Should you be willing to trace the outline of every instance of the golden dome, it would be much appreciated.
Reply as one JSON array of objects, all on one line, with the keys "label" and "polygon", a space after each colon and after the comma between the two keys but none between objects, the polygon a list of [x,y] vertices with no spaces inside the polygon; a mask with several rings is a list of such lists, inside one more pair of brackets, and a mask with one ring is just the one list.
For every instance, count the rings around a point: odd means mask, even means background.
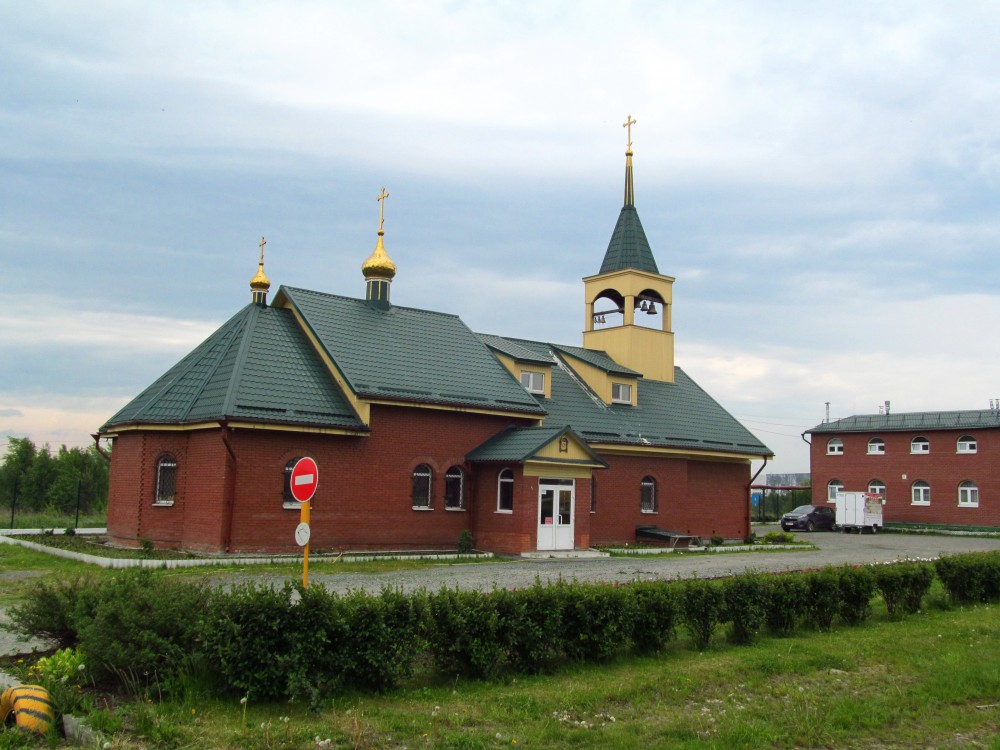
[{"label": "golden dome", "polygon": [[386,253],[383,242],[383,231],[379,231],[377,243],[376,247],[372,254],[366,259],[362,265],[362,271],[365,278],[378,278],[391,279],[395,276],[397,269],[396,265]]},{"label": "golden dome", "polygon": [[258,268],[256,275],[250,280],[250,287],[252,291],[268,291],[270,286],[270,281],[264,272],[263,265],[263,261],[259,261]]}]

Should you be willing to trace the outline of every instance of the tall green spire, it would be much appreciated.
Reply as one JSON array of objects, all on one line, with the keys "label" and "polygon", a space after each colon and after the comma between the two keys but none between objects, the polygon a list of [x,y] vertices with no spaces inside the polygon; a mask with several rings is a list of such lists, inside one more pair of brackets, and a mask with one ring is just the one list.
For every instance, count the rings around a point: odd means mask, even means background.
[{"label": "tall green spire", "polygon": [[624,203],[605,255],[599,274],[603,274],[628,269],[659,273],[658,268],[634,205],[634,197],[631,137],[631,126],[637,122],[629,115],[623,126],[628,128],[628,141],[626,155],[626,165]]}]

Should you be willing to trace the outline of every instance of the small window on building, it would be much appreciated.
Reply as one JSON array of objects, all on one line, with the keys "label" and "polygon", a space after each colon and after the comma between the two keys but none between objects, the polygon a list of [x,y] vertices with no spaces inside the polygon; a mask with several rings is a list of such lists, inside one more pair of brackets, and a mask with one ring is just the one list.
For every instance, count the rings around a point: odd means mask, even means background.
[{"label": "small window on building", "polygon": [[173,505],[175,500],[177,462],[171,455],[164,455],[158,459],[156,466],[156,483],[154,505]]},{"label": "small window on building", "polygon": [[412,476],[412,505],[414,509],[431,509],[433,474],[432,469],[427,464],[421,464],[414,469]]},{"label": "small window on building", "polygon": [[590,513],[596,513],[597,509],[597,481],[596,477],[592,476],[591,483]]},{"label": "small window on building", "polygon": [[930,486],[926,481],[918,480],[913,483],[912,488],[912,497],[911,501],[913,505],[930,505]]},{"label": "small window on building", "polygon": [[842,440],[838,438],[833,438],[828,441],[827,448],[827,455],[842,455],[844,452],[844,446]]},{"label": "small window on building", "polygon": [[644,513],[655,513],[658,511],[656,487],[656,480],[650,476],[645,476],[641,482],[641,511]]},{"label": "small window on building", "polygon": [[453,466],[446,471],[445,480],[445,509],[456,510],[464,509],[464,472],[459,466]]},{"label": "small window on building", "polygon": [[520,377],[521,385],[529,392],[535,394],[544,395],[545,391],[544,377],[544,373],[534,372],[522,371]]},{"label": "small window on building", "polygon": [[513,472],[509,469],[503,469],[499,474],[498,478],[497,499],[497,512],[509,513],[513,511],[514,491],[514,477]]},{"label": "small window on building", "polygon": [[880,479],[874,479],[869,482],[867,492],[873,494],[878,494],[883,496],[884,499],[886,492],[886,486]]},{"label": "small window on building", "polygon": [[926,454],[930,452],[930,444],[928,439],[924,437],[919,436],[912,439],[911,444],[911,454]]},{"label": "small window on building", "polygon": [[612,386],[612,403],[624,403],[631,404],[632,400],[632,396],[631,394],[632,388],[631,384],[613,383]]},{"label": "small window on building", "polygon": [[883,455],[885,452],[885,443],[883,439],[875,437],[869,440],[868,443],[868,454],[873,455]]},{"label": "small window on building", "polygon": [[966,435],[959,438],[957,442],[957,453],[973,454],[977,452],[977,442],[974,437]]},{"label": "small window on building", "polygon": [[978,487],[974,482],[968,481],[964,481],[959,485],[958,504],[961,507],[979,507],[979,496]]},{"label": "small window on building", "polygon": [[833,479],[828,482],[828,502],[834,503],[836,500],[837,493],[844,490],[844,483],[838,479]]},{"label": "small window on building", "polygon": [[302,457],[296,457],[289,460],[284,467],[282,502],[283,508],[290,509],[296,509],[300,508],[300,503],[294,499],[291,490],[291,476],[292,470],[297,462]]}]

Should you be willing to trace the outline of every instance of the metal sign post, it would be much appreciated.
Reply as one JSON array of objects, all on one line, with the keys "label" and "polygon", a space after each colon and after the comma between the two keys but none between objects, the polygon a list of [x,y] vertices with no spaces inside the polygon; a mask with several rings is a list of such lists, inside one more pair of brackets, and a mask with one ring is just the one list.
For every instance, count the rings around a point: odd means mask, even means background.
[{"label": "metal sign post", "polygon": [[295,532],[296,543],[303,547],[303,587],[308,587],[309,540],[311,535],[310,520],[311,500],[315,493],[318,486],[318,465],[311,457],[303,457],[296,462],[292,469],[290,479],[290,488],[293,498],[300,503],[300,522]]}]

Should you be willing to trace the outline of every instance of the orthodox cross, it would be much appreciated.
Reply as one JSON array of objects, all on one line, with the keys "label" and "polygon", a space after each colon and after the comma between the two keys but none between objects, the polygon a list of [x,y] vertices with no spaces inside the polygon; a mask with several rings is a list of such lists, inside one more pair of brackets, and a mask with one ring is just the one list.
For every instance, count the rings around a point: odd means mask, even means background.
[{"label": "orthodox cross", "polygon": [[389,195],[384,186],[383,186],[377,200],[380,204],[379,232],[383,232],[384,214],[384,201]]},{"label": "orthodox cross", "polygon": [[262,236],[259,244],[260,250],[260,263],[263,264],[264,258],[264,247],[266,244],[266,239]]},{"label": "orthodox cross", "polygon": [[631,126],[637,122],[637,121],[632,118],[630,114],[627,117],[627,121],[622,125],[628,129],[628,134],[627,136],[628,140],[627,149],[631,152]]}]

